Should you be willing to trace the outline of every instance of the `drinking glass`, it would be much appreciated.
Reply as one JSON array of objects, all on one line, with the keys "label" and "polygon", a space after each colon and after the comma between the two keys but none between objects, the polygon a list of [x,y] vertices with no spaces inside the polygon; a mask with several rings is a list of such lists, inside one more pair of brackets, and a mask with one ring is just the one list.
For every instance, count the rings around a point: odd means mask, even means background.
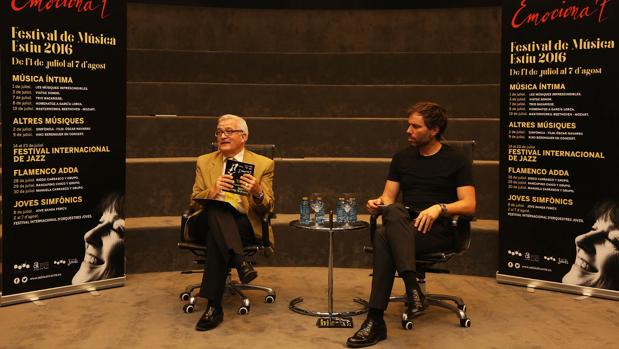
[{"label": "drinking glass", "polygon": [[352,223],[356,222],[356,201],[355,194],[353,193],[345,193],[343,195],[344,197],[344,201],[343,208],[346,214],[346,222],[345,226],[350,227]]},{"label": "drinking glass", "polygon": [[345,199],[342,204],[342,208],[345,213],[345,217],[344,222],[346,223],[342,226],[346,228],[347,228],[351,226],[350,223],[350,213],[352,209],[352,202],[350,201],[351,200]]},{"label": "drinking glass", "polygon": [[321,226],[324,222],[324,204],[323,197],[322,193],[311,193],[310,206],[314,212],[315,219],[314,220],[314,226]]}]

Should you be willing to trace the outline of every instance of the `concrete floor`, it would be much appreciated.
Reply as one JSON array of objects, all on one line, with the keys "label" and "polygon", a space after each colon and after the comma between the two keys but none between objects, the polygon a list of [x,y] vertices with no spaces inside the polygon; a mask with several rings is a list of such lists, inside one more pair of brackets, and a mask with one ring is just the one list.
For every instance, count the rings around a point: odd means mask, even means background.
[{"label": "concrete floor", "polygon": [[[225,320],[215,331],[196,332],[194,326],[202,311],[204,303],[192,314],[182,313],[179,295],[185,284],[199,280],[200,275],[182,275],[172,272],[128,275],[126,286],[100,291],[98,297],[87,293],[44,300],[43,306],[27,303],[0,308],[0,348],[290,348],[343,348],[346,338],[355,331],[364,319],[363,315],[354,318],[354,329],[320,329],[315,326],[316,318],[299,315],[288,310],[288,302],[298,296],[305,296],[305,307],[326,311],[326,268],[304,268],[260,267],[256,284],[272,285],[279,293],[275,304],[263,304],[263,294],[251,293],[252,307],[248,315],[242,316],[235,314],[239,303],[236,296],[227,296],[224,303]],[[460,327],[456,316],[442,309],[433,308],[418,318],[412,331],[405,331],[400,326],[401,304],[391,304],[386,314],[389,338],[375,348],[619,348],[619,302],[594,298],[580,299],[573,295],[540,290],[528,292],[525,288],[498,284],[493,278],[434,274],[428,276],[428,290],[437,293],[458,294],[465,300],[472,323],[470,328]],[[335,269],[335,311],[356,307],[350,300],[359,296],[368,298],[370,280],[367,269]],[[401,282],[397,282],[394,292],[402,291]]]}]

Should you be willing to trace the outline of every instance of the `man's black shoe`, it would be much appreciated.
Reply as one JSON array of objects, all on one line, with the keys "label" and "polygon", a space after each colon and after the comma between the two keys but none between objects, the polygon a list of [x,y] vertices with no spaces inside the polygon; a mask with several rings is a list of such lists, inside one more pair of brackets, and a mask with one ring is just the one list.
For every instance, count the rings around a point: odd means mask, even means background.
[{"label": "man's black shoe", "polygon": [[223,320],[223,311],[220,307],[219,309],[211,306],[208,306],[206,310],[201,317],[197,323],[195,328],[199,331],[207,331],[213,329],[219,325]]},{"label": "man's black shoe", "polygon": [[244,260],[239,267],[238,266],[237,270],[241,283],[246,284],[250,283],[252,281],[258,276],[257,272],[253,269],[252,265],[248,263]]},{"label": "man's black shoe", "polygon": [[371,346],[387,338],[387,334],[386,325],[384,320],[376,320],[367,318],[363,323],[360,329],[351,337],[346,342],[347,346],[355,348]]},{"label": "man's black shoe", "polygon": [[411,315],[425,311],[428,306],[427,301],[425,295],[421,291],[419,287],[410,291],[407,295],[407,299],[406,303],[407,307],[407,314]]}]

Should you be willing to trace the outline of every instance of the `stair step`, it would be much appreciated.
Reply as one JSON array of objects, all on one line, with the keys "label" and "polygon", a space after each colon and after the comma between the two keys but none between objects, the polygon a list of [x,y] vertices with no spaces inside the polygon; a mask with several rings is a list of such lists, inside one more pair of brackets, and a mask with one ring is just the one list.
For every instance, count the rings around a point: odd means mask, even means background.
[{"label": "stair step", "polygon": [[[359,206],[359,212],[363,212],[365,203],[369,199],[377,197],[382,192],[390,160],[389,158],[275,158],[276,170],[274,188],[277,213],[297,213],[300,198],[315,192],[324,193],[327,210],[335,208],[335,200],[343,193],[355,193]],[[190,196],[195,177],[195,157],[183,158],[153,158],[127,159],[126,174],[126,215],[131,217],[167,216],[180,214],[190,204]],[[475,160],[473,170],[477,191],[477,216],[481,219],[498,219],[498,161]]]},{"label": "stair step", "polygon": [[127,82],[127,114],[132,115],[154,115],[158,114],[187,115],[218,115],[230,113],[248,116],[318,117],[329,116],[381,117],[388,116],[403,115],[407,107],[416,101],[425,100],[435,101],[447,109],[452,117],[468,117],[472,116],[496,118],[499,113],[499,84],[469,85],[287,85],[195,83]]},{"label": "stair step", "polygon": [[[407,145],[405,131],[407,123],[406,118],[327,118],[247,117],[250,132],[249,143],[260,144],[275,144],[277,157],[316,157],[336,155],[340,157],[389,157]],[[127,157],[163,157],[194,156],[212,151],[210,145],[217,122],[217,117],[197,116],[177,117],[153,116],[129,116],[127,122]],[[499,131],[499,120],[487,118],[452,118],[449,123],[445,136],[451,140],[468,140],[472,139],[476,141],[474,158],[482,160],[497,160],[499,154],[497,138]]]},{"label": "stair step", "polygon": [[[325,193],[327,209],[333,209],[335,200],[340,193],[351,192],[357,194],[357,202],[362,204],[382,193],[390,158],[315,158],[293,159],[275,158],[276,169],[274,190],[276,194],[276,213],[298,213],[298,202],[300,198],[313,192]],[[133,217],[172,215],[179,214],[188,206],[195,173],[195,158],[159,158],[155,159],[128,159],[127,164],[127,194],[126,205],[127,215]],[[478,205],[477,216],[481,219],[496,219],[498,215],[498,161],[483,161],[479,160],[474,162],[474,174],[477,185],[477,195]]]},{"label": "stair step", "polygon": [[129,49],[127,53],[127,80],[135,82],[194,82],[276,84],[460,84],[498,84],[500,79],[500,52],[451,52],[417,53],[297,53],[229,52],[146,49]]},{"label": "stair step", "polygon": [[437,9],[360,10],[296,10],[198,7],[128,3],[128,48],[258,52],[413,52],[500,51],[501,15],[501,6],[489,7]]}]

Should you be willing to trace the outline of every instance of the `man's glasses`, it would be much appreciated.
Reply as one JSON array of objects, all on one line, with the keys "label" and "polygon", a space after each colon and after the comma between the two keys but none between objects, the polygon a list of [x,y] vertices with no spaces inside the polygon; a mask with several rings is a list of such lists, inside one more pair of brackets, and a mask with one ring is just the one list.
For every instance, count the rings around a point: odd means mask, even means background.
[{"label": "man's glasses", "polygon": [[220,129],[216,130],[215,135],[216,137],[220,137],[224,134],[229,137],[233,135],[235,133],[244,133],[244,131],[239,129],[227,129],[223,130]]}]

